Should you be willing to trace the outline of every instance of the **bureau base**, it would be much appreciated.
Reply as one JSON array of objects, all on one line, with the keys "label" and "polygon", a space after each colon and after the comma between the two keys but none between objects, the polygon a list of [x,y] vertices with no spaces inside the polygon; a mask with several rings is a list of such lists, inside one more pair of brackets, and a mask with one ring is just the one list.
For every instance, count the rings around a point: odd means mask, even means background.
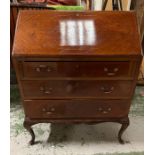
[{"label": "bureau base", "polygon": [[118,140],[120,144],[124,144],[125,142],[122,138],[122,136],[124,132],[127,128],[129,125],[129,120],[128,115],[127,117],[119,118],[111,118],[107,119],[109,118],[95,119],[60,119],[40,120],[35,119],[25,118],[23,125],[27,130],[30,134],[31,136],[30,145],[36,144],[35,143],[35,134],[32,128],[32,124],[33,125],[40,123],[55,123],[76,124],[81,123],[90,124],[88,125],[94,124],[106,122],[111,122],[120,123],[122,125],[118,133]]}]

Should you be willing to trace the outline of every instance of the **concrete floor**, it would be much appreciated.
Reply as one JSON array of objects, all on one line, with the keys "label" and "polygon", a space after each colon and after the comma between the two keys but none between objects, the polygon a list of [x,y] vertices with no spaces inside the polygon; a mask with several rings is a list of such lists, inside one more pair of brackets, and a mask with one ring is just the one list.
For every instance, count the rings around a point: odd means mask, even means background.
[{"label": "concrete floor", "polygon": [[[129,153],[131,155],[142,155],[144,150],[144,134],[143,103],[144,98],[143,93],[143,87],[137,87],[133,101],[130,114],[130,125],[124,133],[123,138],[128,142],[124,145],[119,144],[117,140],[117,136],[120,126],[119,124],[115,123],[103,123],[95,125],[83,125],[85,124],[77,125],[64,125],[42,124],[38,124],[33,126],[36,136],[36,141],[38,141],[37,145],[32,146],[28,145],[28,141],[30,140],[30,136],[28,132],[24,129],[22,125],[24,116],[22,108],[19,103],[18,96],[19,98],[18,92],[19,91],[12,87],[11,104],[11,138],[11,155],[101,155],[113,153],[113,155],[117,155],[119,153],[123,153],[120,155],[125,155],[125,153]],[[135,152],[137,153],[130,153]]]}]

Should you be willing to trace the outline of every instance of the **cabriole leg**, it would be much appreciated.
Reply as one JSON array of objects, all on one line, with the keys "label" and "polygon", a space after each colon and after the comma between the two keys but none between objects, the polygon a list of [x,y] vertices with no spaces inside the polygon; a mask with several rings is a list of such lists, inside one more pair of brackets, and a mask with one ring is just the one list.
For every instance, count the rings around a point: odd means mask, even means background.
[{"label": "cabriole leg", "polygon": [[33,145],[35,142],[35,135],[33,129],[31,127],[33,124],[27,121],[24,121],[23,126],[26,128],[24,129],[28,129],[27,130],[30,134],[31,135],[31,139],[29,143],[31,145]]},{"label": "cabriole leg", "polygon": [[127,118],[127,119],[120,122],[122,125],[118,134],[118,139],[121,144],[124,144],[125,143],[123,139],[122,140],[122,136],[124,132],[127,128],[129,125],[129,118]]}]

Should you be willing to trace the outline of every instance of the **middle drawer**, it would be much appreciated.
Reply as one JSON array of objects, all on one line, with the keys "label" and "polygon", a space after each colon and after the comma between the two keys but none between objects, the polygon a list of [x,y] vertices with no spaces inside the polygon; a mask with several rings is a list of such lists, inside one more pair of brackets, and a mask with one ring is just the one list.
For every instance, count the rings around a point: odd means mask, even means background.
[{"label": "middle drawer", "polygon": [[31,80],[29,81],[22,81],[22,87],[25,100],[26,99],[54,99],[67,98],[108,98],[113,99],[111,98],[118,99],[131,98],[132,85],[132,81],[116,81],[96,80],[87,80],[89,81],[83,80],[70,80],[72,81],[66,80],[53,80],[49,81],[43,80],[45,81],[34,80],[36,81]]}]

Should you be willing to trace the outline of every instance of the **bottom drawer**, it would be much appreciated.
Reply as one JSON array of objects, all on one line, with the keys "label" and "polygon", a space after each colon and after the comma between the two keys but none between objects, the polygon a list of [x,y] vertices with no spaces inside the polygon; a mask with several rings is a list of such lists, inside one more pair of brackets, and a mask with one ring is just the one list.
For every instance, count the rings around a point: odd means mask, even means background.
[{"label": "bottom drawer", "polygon": [[26,116],[30,118],[100,118],[104,117],[109,118],[117,118],[126,116],[128,114],[130,106],[130,102],[127,100],[28,100],[24,102],[24,107]]}]

